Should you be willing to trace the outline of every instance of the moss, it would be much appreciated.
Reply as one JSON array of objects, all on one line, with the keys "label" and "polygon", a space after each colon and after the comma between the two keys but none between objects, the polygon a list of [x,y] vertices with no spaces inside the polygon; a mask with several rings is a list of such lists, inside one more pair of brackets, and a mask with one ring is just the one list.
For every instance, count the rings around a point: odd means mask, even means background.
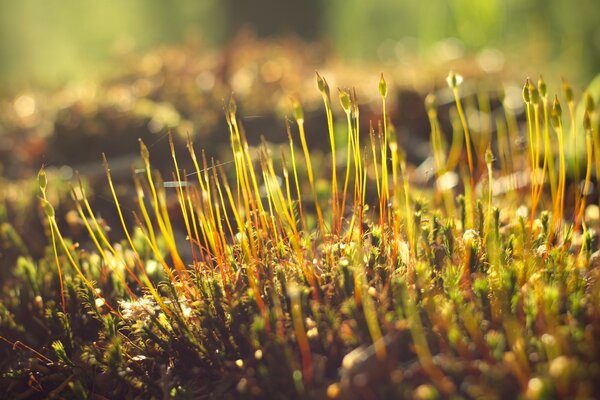
[{"label": "moss", "polygon": [[[433,398],[492,396],[585,396],[600,376],[595,336],[600,330],[600,280],[596,271],[597,221],[583,221],[588,199],[567,178],[562,157],[557,181],[547,188],[548,159],[561,154],[564,139],[558,99],[551,110],[557,140],[537,133],[550,131],[550,120],[536,117],[536,107],[547,107],[545,85],[537,89],[530,80],[526,85],[526,107],[535,107],[527,114],[528,150],[514,156],[513,163],[529,170],[525,191],[508,165],[496,170],[493,152],[500,145],[473,127],[467,115],[486,102],[461,101],[458,74],[448,77],[458,110],[453,125],[463,130],[465,139],[452,143],[458,164],[446,154],[435,102],[427,101],[435,163],[433,181],[446,180],[450,171],[463,179],[461,184],[416,186],[413,167],[407,164],[386,113],[388,86],[382,75],[377,88],[382,102],[382,124],[367,137],[360,130],[359,103],[354,89],[339,92],[348,138],[344,146],[336,149],[334,112],[326,79],[317,74],[317,86],[323,97],[332,154],[317,165],[306,142],[301,103],[293,102],[296,126],[289,126],[290,148],[278,159],[266,143],[254,150],[248,145],[233,98],[225,110],[232,147],[232,167],[226,171],[187,145],[193,166],[191,174],[181,175],[176,145],[170,146],[175,172],[167,182],[153,169],[151,155],[143,142],[140,146],[144,167],[136,177],[137,208],[131,224],[124,216],[123,195],[115,189],[108,160],[105,171],[123,237],[111,237],[88,203],[89,189],[82,184],[73,193],[72,206],[81,220],[81,241],[70,239],[51,191],[55,181],[42,170],[38,177],[41,215],[46,217],[47,250],[39,257],[29,255],[26,242],[6,222],[2,226],[3,243],[21,255],[1,287],[0,334],[3,341],[0,384],[4,396],[34,395],[85,398],[90,391],[105,397],[136,398],[254,398],[272,395],[289,398],[356,398],[386,396]],[[347,162],[338,176],[335,153]],[[510,188],[494,193],[502,178],[506,177]],[[481,160],[470,149],[489,149]],[[596,135],[597,126],[585,126]]]}]

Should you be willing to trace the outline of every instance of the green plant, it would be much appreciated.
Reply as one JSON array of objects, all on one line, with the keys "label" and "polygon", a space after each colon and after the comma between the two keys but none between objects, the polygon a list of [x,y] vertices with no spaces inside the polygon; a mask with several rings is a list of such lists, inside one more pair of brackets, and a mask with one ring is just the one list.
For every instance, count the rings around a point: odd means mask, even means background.
[{"label": "green plant", "polygon": [[[347,148],[337,149],[333,135],[335,120],[326,80],[317,74],[318,87],[324,98],[331,148],[331,168],[315,168],[304,128],[304,113],[298,101],[292,103],[297,130],[288,125],[289,149],[277,160],[266,143],[252,151],[240,124],[234,99],[226,107],[234,169],[228,173],[219,162],[197,154],[190,139],[187,147],[194,171],[182,172],[172,139],[173,180],[166,182],[153,168],[147,146],[139,141],[143,168],[134,177],[138,208],[134,213],[135,226],[129,226],[106,157],[105,168],[116,213],[125,237],[113,244],[90,204],[88,191],[81,181],[71,190],[73,202],[91,245],[83,250],[65,236],[46,192],[49,179],[42,168],[37,179],[50,241],[47,255],[38,260],[21,259],[14,275],[23,285],[19,292],[3,285],[0,319],[3,340],[11,345],[0,382],[6,395],[25,394],[89,398],[98,393],[105,397],[224,398],[276,396],[290,398],[368,398],[379,397],[420,398],[496,396],[500,397],[591,396],[600,373],[595,333],[600,327],[600,280],[596,250],[598,219],[585,218],[587,193],[597,161],[595,138],[598,130],[589,99],[584,122],[587,148],[585,182],[569,219],[565,219],[567,183],[560,103],[556,97],[549,116],[545,84],[527,81],[523,91],[527,114],[528,149],[518,163],[529,165],[531,196],[522,196],[511,178],[508,189],[496,193],[501,171],[494,168],[493,148],[501,146],[487,135],[474,139],[461,100],[456,73],[448,77],[458,110],[453,122],[463,133],[447,153],[433,96],[427,100],[436,183],[433,188],[418,189],[410,183],[411,170],[389,123],[386,107],[387,84],[382,75],[378,87],[382,103],[382,120],[365,145],[360,131],[359,104],[355,90],[340,89],[340,103],[347,123]],[[463,187],[444,183],[460,163],[464,136],[468,169],[462,167]],[[506,112],[496,125],[508,137],[515,137],[519,128]],[[343,183],[338,181],[336,152],[348,154]],[[474,163],[471,147],[487,149],[483,163]],[[552,183],[551,159],[558,155],[560,168],[556,184]],[[298,167],[296,136],[300,141],[307,176]],[[40,336],[24,335],[37,323],[45,328]],[[518,172],[507,162],[501,170],[510,177]],[[331,188],[329,193],[320,193],[320,180]],[[550,118],[559,146],[547,127]],[[303,199],[311,195],[314,209]]]}]

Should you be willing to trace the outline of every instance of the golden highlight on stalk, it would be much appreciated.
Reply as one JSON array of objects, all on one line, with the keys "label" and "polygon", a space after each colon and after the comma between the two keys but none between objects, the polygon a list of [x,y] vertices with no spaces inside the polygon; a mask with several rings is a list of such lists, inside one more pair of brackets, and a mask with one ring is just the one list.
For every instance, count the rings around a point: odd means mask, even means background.
[{"label": "golden highlight on stalk", "polygon": [[469,217],[472,222],[474,220],[475,210],[474,194],[475,186],[475,174],[473,158],[471,146],[472,146],[472,140],[469,128],[463,108],[458,88],[462,84],[463,78],[462,76],[457,74],[452,70],[447,77],[447,85],[452,89],[458,115],[462,126],[462,130],[464,134],[469,172],[470,193],[471,201],[468,202],[469,208]]},{"label": "golden highlight on stalk", "polygon": [[[166,314],[170,316],[170,312],[148,276],[142,260],[134,244],[133,240],[126,223],[122,211],[119,199],[118,199],[110,171],[107,159],[104,153],[102,155],[105,172],[116,209],[125,235],[130,248],[134,254],[135,260],[142,274],[142,279],[145,286],[150,292],[157,303]],[[138,196],[140,196],[140,192],[138,190]]]},{"label": "golden highlight on stalk", "polygon": [[317,85],[322,97],[326,113],[328,130],[331,149],[332,165],[332,176],[331,180],[332,188],[332,204],[331,208],[332,212],[332,216],[331,233],[335,235],[340,232],[335,232],[337,219],[341,217],[342,210],[339,209],[338,187],[337,176],[337,165],[336,150],[335,135],[331,102],[330,90],[327,82],[325,78],[321,76],[316,71],[317,81]]},{"label": "golden highlight on stalk", "polygon": [[[96,248],[104,261],[108,259],[107,254],[100,243],[100,240],[106,245],[114,257],[118,259],[134,279],[135,282],[141,285],[141,283],[136,276],[121,258],[111,245],[108,242],[93,213],[90,213],[90,219],[94,225],[94,230],[88,221],[88,217],[84,213],[74,189],[72,189],[72,196],[78,213]],[[113,267],[111,271],[127,291],[130,296],[135,299],[137,297],[118,270]],[[81,196],[87,204],[87,198],[81,182],[80,180],[80,190]]]},{"label": "golden highlight on stalk", "polygon": [[383,240],[385,229],[385,223],[390,221],[387,213],[388,203],[390,196],[388,178],[389,180],[388,165],[388,120],[386,104],[386,99],[388,92],[388,87],[382,72],[380,79],[378,88],[382,103],[382,115],[383,135],[380,141],[381,176],[381,188],[379,200],[379,221],[382,238]]},{"label": "golden highlight on stalk", "polygon": [[[557,181],[554,154],[554,142],[550,138],[550,123],[549,116],[550,114],[548,101],[547,88],[546,84],[541,75],[538,81],[538,89],[542,100],[543,112],[544,140],[544,163],[543,174],[547,169],[549,179],[552,205],[556,201],[557,185]],[[541,197],[543,188],[540,188],[538,197]]]},{"label": "golden highlight on stalk", "polygon": [[293,105],[295,114],[296,122],[298,126],[301,144],[305,159],[309,183],[311,187],[315,208],[316,210],[321,237],[326,238],[326,231],[322,212],[320,207],[316,190],[315,182],[312,165],[310,154],[306,140],[306,137],[304,127],[304,114],[301,106],[298,101],[294,100]]},{"label": "golden highlight on stalk", "polygon": [[576,119],[575,118],[575,109],[573,89],[567,80],[563,79],[562,82],[562,88],[566,102],[569,114],[569,120],[571,127],[570,131],[573,149],[573,167],[575,183],[575,209],[578,209],[581,198],[580,183],[580,171],[577,136],[578,136]]},{"label": "golden highlight on stalk", "polygon": [[593,164],[593,159],[592,128],[591,118],[587,109],[584,114],[583,125],[585,133],[586,153],[586,171],[584,181],[583,190],[582,190],[580,202],[575,210],[574,232],[578,232],[581,226],[586,204],[586,197],[588,194],[590,187],[591,175]]},{"label": "golden highlight on stalk", "polygon": [[121,316],[119,312],[105,300],[104,296],[98,291],[94,285],[86,276],[83,272],[79,264],[72,255],[71,250],[67,244],[59,228],[55,218],[55,213],[51,204],[45,200],[42,200],[43,206],[42,206],[50,220],[51,228],[58,240],[69,263],[84,283],[91,291],[110,312],[120,317]]},{"label": "golden highlight on stalk", "polygon": [[551,118],[552,124],[558,136],[559,168],[559,174],[557,192],[556,201],[554,205],[553,220],[550,238],[551,240],[553,237],[553,233],[563,225],[564,201],[566,186],[566,173],[565,152],[564,137],[562,119],[562,109],[557,96],[555,96],[552,108]]},{"label": "golden highlight on stalk", "polygon": [[38,184],[42,197],[42,207],[46,215],[51,235],[51,243],[53,251],[54,259],[58,274],[61,299],[61,304],[63,313],[67,313],[65,295],[64,291],[63,274],[60,261],[59,260],[55,234],[53,226],[54,210],[52,206],[48,201],[46,196],[47,176],[43,166],[38,173]]}]

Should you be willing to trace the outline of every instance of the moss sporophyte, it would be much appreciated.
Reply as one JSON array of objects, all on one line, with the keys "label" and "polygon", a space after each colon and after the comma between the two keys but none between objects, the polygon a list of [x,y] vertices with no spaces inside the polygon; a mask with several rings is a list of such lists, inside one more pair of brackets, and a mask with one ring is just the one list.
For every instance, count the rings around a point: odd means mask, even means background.
[{"label": "moss sporophyte", "polygon": [[[581,121],[576,120],[576,98],[569,84],[563,83],[563,102],[551,93],[544,81],[527,79],[523,87],[524,116],[519,119],[513,108],[492,110],[491,104],[507,104],[497,92],[472,94],[459,90],[469,82],[453,71],[446,78],[453,103],[443,108],[436,103],[443,90],[424,98],[430,133],[430,174],[419,180],[419,169],[408,162],[402,134],[397,135],[387,106],[392,87],[381,74],[377,89],[380,121],[370,121],[366,135],[356,89],[339,88],[339,105],[334,105],[326,78],[317,74],[316,81],[324,112],[324,131],[329,138],[328,155],[312,151],[302,103],[296,98],[289,107],[294,119],[286,122],[288,141],[278,152],[265,142],[255,148],[249,145],[233,96],[225,108],[231,153],[225,164],[197,152],[188,137],[186,162],[169,139],[173,173],[166,181],[154,169],[149,148],[140,140],[141,167],[132,179],[135,211],[123,205],[126,193],[113,178],[107,158],[103,157],[114,214],[123,236],[115,240],[93,210],[90,190],[81,179],[71,188],[72,206],[84,230],[77,243],[69,239],[62,221],[65,205],[52,204],[54,178],[43,167],[38,174],[39,200],[49,244],[47,254],[36,261],[23,255],[15,268],[14,278],[21,283],[19,295],[29,306],[46,340],[23,334],[31,323],[13,318],[20,306],[11,299],[0,304],[2,340],[12,344],[21,361],[11,362],[1,379],[27,383],[42,395],[90,398],[86,393],[99,393],[106,397],[341,398],[439,398],[489,396],[508,398],[591,397],[600,374],[596,334],[600,331],[600,276],[597,252],[599,212],[592,190],[600,172],[597,99],[586,93]],[[585,133],[583,151],[569,168],[565,147],[570,140],[577,155],[579,123]],[[561,102],[567,105],[570,128],[564,128]],[[18,383],[2,390],[11,395],[24,392]],[[515,152],[517,138],[523,138],[523,151]],[[38,340],[38,349],[26,344]]]}]

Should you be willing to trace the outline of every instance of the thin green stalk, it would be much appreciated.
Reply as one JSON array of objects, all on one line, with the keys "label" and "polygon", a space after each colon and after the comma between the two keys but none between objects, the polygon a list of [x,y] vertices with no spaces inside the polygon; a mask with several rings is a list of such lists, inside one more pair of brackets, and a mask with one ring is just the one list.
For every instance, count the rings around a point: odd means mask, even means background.
[{"label": "thin green stalk", "polygon": [[337,165],[336,152],[335,135],[332,111],[330,92],[328,84],[325,78],[316,73],[317,77],[317,84],[318,88],[321,93],[326,113],[328,130],[331,149],[332,165],[332,176],[331,180],[332,188],[332,222],[331,226],[333,235],[335,232],[333,230],[336,225],[337,227],[336,221],[341,218],[339,206],[339,198],[337,176]]}]

